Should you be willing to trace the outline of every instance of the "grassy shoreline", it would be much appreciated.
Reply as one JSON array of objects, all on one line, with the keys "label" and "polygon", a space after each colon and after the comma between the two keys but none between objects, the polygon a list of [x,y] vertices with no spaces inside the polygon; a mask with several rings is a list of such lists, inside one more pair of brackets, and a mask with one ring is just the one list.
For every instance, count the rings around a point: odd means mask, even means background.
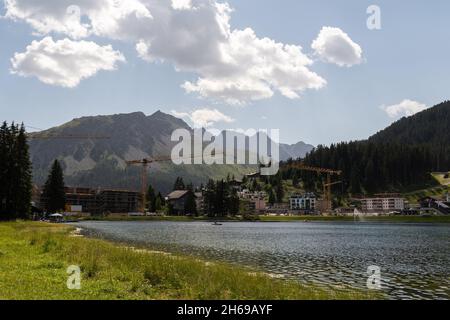
[{"label": "grassy shoreline", "polygon": [[[310,286],[304,286],[296,282],[274,279],[265,274],[221,263],[201,261],[197,259],[124,247],[107,241],[73,236],[73,227],[33,222],[12,222],[0,224],[0,299],[136,299],[140,300],[155,299],[207,299],[263,299],[372,299],[376,297],[374,293],[345,289],[327,290]],[[66,284],[68,277],[66,270],[69,265],[79,265],[82,271],[82,290],[68,290]]]}]

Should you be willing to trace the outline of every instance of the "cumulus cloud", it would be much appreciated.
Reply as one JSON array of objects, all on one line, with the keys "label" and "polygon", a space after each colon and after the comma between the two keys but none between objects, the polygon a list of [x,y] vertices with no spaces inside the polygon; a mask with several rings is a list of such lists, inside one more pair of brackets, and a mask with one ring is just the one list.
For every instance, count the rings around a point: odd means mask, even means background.
[{"label": "cumulus cloud", "polygon": [[195,83],[186,82],[183,86],[187,92],[195,92],[206,98],[210,97],[226,101],[233,104],[242,104],[249,100],[259,100],[272,97],[275,89],[286,97],[292,99],[299,98],[301,93],[307,89],[320,89],[326,85],[326,80],[307,68],[314,63],[303,53],[300,46],[282,44],[268,38],[258,38],[252,29],[248,28],[244,30],[235,30],[230,33],[227,42],[222,45],[222,57],[213,68],[203,70],[199,79]]},{"label": "cumulus cloud", "polygon": [[11,72],[25,77],[36,77],[41,81],[47,84],[60,86],[70,88],[76,87],[82,80],[93,76],[98,72],[102,70],[112,71],[116,69],[118,62],[125,62],[125,58],[120,52],[116,51],[110,46],[100,46],[93,42],[83,41],[74,41],[66,39],[55,42],[51,37],[47,37],[40,41],[34,41],[27,47],[25,52],[21,53],[16,53],[12,59],[12,68]]},{"label": "cumulus cloud", "polygon": [[[232,104],[245,104],[252,101],[267,99],[278,93],[290,99],[299,99],[305,90],[317,90],[326,86],[326,80],[312,70],[313,60],[308,57],[299,45],[281,43],[271,39],[258,36],[251,28],[241,30],[232,28],[230,22],[233,10],[228,3],[215,0],[42,0],[5,0],[6,18],[28,23],[33,29],[35,33],[44,36],[56,34],[78,40],[94,36],[134,44],[139,57],[149,62],[165,62],[173,64],[177,71],[190,72],[196,75],[195,79],[181,84],[185,91],[207,99],[222,101]],[[316,57],[324,61],[342,66],[351,66],[362,62],[362,48],[339,28],[324,27],[312,45]]]},{"label": "cumulus cloud", "polygon": [[234,122],[234,119],[224,114],[216,109],[201,108],[195,110],[190,113],[186,113],[174,111],[171,111],[173,115],[180,118],[186,118],[192,121],[195,127],[200,128],[206,128],[210,127],[216,123],[221,122],[229,123]]},{"label": "cumulus cloud", "polygon": [[419,102],[407,99],[406,99],[404,100],[398,104],[387,106],[384,105],[380,107],[380,108],[386,112],[388,116],[392,118],[396,118],[404,116],[411,116],[417,113],[425,110],[429,107]]},{"label": "cumulus cloud", "polygon": [[313,63],[302,51],[302,46],[279,43],[269,38],[259,38],[252,29],[239,30],[231,28],[230,21],[232,10],[228,3],[214,0],[60,0],[56,1],[44,0],[5,0],[6,16],[11,19],[24,21],[31,25],[37,33],[44,35],[58,33],[76,39],[96,36],[136,43],[137,54],[148,62],[163,61],[172,63],[178,71],[192,72],[198,76],[197,80],[186,82],[182,86],[187,92],[196,94],[201,97],[224,101],[234,104],[243,104],[253,100],[270,98],[277,92],[290,99],[299,98],[304,90],[311,89],[320,89],[326,85],[326,80],[309,69]]},{"label": "cumulus cloud", "polygon": [[53,32],[63,34],[75,39],[85,38],[91,35],[126,36],[120,33],[126,30],[131,30],[139,24],[152,19],[151,13],[143,3],[139,0],[60,0],[56,1],[50,0],[5,0],[6,17],[15,20],[21,20],[26,22],[34,28],[37,34],[46,35]]},{"label": "cumulus cloud", "polygon": [[192,1],[190,0],[171,0],[172,2],[172,8],[176,9],[177,10],[182,10],[191,9],[192,7]]},{"label": "cumulus cloud", "polygon": [[346,66],[348,67],[362,63],[363,59],[363,53],[362,48],[349,37],[345,32],[338,28],[328,27],[323,27],[318,36],[313,42],[311,47],[319,58],[326,62],[335,64],[342,67]]}]

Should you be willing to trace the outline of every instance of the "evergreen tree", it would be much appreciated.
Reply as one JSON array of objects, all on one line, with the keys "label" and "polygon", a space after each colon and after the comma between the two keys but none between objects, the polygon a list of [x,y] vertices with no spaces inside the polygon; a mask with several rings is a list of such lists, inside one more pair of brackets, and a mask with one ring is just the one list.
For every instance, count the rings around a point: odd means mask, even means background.
[{"label": "evergreen tree", "polygon": [[29,216],[31,206],[32,188],[32,180],[31,163],[29,153],[29,148],[24,125],[22,124],[17,135],[14,153],[14,158],[17,164],[15,167],[14,174],[16,178],[16,183],[14,183],[12,192],[14,196],[14,200],[15,206],[14,211],[18,218],[24,219]]},{"label": "evergreen tree", "polygon": [[31,204],[32,177],[31,172],[31,163],[29,157],[29,152],[25,129],[23,125],[20,128],[13,123],[10,127],[5,121],[0,128],[0,220],[9,220],[19,218],[23,219],[28,218]]},{"label": "evergreen tree", "polygon": [[159,200],[161,207],[165,206],[166,204],[165,198],[162,196],[161,192],[158,192],[157,199],[158,200]]},{"label": "evergreen tree", "polygon": [[160,197],[156,197],[155,206],[155,210],[153,211],[157,212],[161,210],[162,208],[162,204],[161,199]]},{"label": "evergreen tree", "polygon": [[190,184],[189,186],[188,184],[187,190],[188,192],[186,196],[185,206],[184,208],[185,214],[193,215],[197,215],[196,200],[195,195],[192,184]]},{"label": "evergreen tree", "polygon": [[268,201],[270,205],[271,205],[275,204],[276,200],[275,194],[272,188],[270,188],[268,194]]},{"label": "evergreen tree", "polygon": [[178,177],[175,182],[173,190],[175,191],[180,190],[186,190],[186,186],[185,185],[182,177]]},{"label": "evergreen tree", "polygon": [[45,208],[47,212],[51,213],[55,213],[64,210],[66,201],[66,197],[64,187],[64,180],[63,171],[58,160],[55,160],[53,164],[49,175],[44,187],[43,193],[43,197],[45,200]]},{"label": "evergreen tree", "polygon": [[156,201],[157,199],[154,188],[150,185],[149,185],[146,197],[147,201],[147,205],[149,209],[149,212],[155,212],[156,210]]},{"label": "evergreen tree", "polygon": [[215,204],[216,190],[216,185],[215,183],[211,178],[206,185],[206,189],[204,193],[204,202],[205,212],[208,216],[212,217],[215,216],[216,212]]},{"label": "evergreen tree", "polygon": [[228,210],[230,215],[234,216],[238,214],[239,214],[240,206],[240,200],[236,190],[235,189],[231,189],[230,196],[229,206]]},{"label": "evergreen tree", "polygon": [[295,172],[293,175],[292,181],[293,185],[293,186],[297,188],[299,185],[299,177],[297,173]]},{"label": "evergreen tree", "polygon": [[231,180],[228,182],[224,180],[215,181],[209,180],[208,184],[207,184],[203,193],[204,199],[204,207],[203,209],[204,213],[211,217],[222,217],[228,215],[237,215],[240,210],[240,200],[237,191],[233,188],[231,184]]},{"label": "evergreen tree", "polygon": [[6,214],[11,214],[7,212],[8,196],[8,185],[10,181],[9,178],[9,174],[10,158],[11,156],[8,143],[9,127],[5,121],[0,128],[0,190],[0,219],[5,220],[9,218]]},{"label": "evergreen tree", "polygon": [[276,186],[276,196],[278,204],[283,202],[284,194],[284,190],[282,181],[279,181]]}]

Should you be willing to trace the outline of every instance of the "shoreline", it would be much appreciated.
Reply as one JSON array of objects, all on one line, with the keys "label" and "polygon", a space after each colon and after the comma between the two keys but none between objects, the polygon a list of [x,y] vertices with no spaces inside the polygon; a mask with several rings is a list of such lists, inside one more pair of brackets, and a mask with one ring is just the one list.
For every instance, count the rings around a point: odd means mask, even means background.
[{"label": "shoreline", "polygon": [[79,222],[86,221],[99,221],[118,222],[135,221],[133,222],[146,221],[150,222],[152,221],[159,222],[163,221],[172,222],[207,222],[211,223],[218,222],[225,222],[229,223],[236,222],[270,222],[272,223],[279,222],[337,222],[378,223],[428,223],[432,224],[436,223],[443,224],[450,224],[450,216],[390,216],[368,217],[329,216],[260,216],[256,219],[248,220],[236,217],[228,218],[190,217],[178,216],[153,216],[131,217],[127,217],[99,217],[83,219],[79,220]]},{"label": "shoreline", "polygon": [[[361,300],[381,298],[378,294],[365,290],[336,288],[326,289],[311,285],[303,285],[296,281],[275,279],[266,274],[246,268],[224,263],[207,261],[193,257],[174,254],[169,255],[133,247],[126,247],[114,242],[88,237],[79,237],[80,231],[68,225],[42,223],[38,222],[10,222],[0,224],[0,299],[15,300],[19,299],[68,300],[88,299],[117,300],[144,300],[151,299],[180,300],[240,300],[315,300],[319,299],[346,300]],[[79,266],[82,273],[82,290],[67,290],[67,267],[72,265]]]}]

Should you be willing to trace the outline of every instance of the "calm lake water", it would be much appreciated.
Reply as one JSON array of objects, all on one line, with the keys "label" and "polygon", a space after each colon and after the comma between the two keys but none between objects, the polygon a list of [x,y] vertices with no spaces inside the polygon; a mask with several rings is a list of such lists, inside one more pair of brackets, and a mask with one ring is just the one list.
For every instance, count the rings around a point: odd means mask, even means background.
[{"label": "calm lake water", "polygon": [[349,287],[366,288],[368,266],[374,265],[381,268],[382,288],[387,297],[394,299],[450,299],[450,226],[442,224],[394,224],[372,223],[299,223],[225,223],[221,226],[215,226],[206,222],[83,222],[76,225],[85,230],[89,235],[146,246],[153,249],[186,254],[243,265],[281,277],[328,287]]}]

